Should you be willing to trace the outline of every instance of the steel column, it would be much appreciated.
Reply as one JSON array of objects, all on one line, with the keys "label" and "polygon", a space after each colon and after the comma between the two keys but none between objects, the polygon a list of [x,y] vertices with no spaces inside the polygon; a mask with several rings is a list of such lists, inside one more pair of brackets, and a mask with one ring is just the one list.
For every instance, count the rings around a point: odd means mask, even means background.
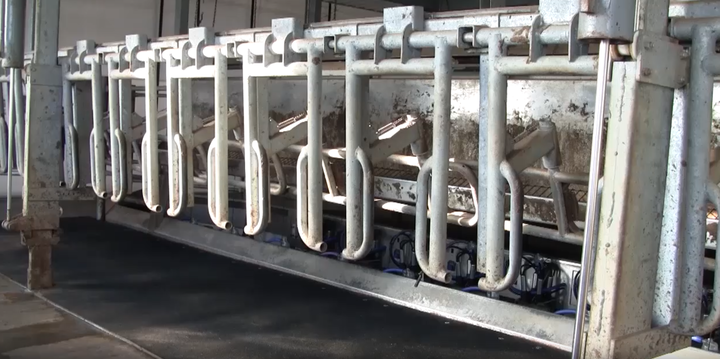
[{"label": "steel column", "polygon": [[33,194],[51,188],[58,188],[62,177],[59,165],[62,161],[61,148],[61,128],[63,123],[62,106],[62,71],[57,59],[59,20],[59,0],[44,0],[35,2],[34,45],[35,53],[28,70],[28,92],[27,126],[25,146],[25,169],[23,199],[23,216],[10,225],[21,232],[22,241],[29,248],[28,288],[33,289],[49,288],[53,285],[51,262],[51,246],[59,240],[58,234],[60,210],[57,200],[44,198]]},{"label": "steel column", "polygon": [[591,308],[585,343],[585,358],[626,358],[651,357],[687,346],[687,338],[674,336],[660,329],[652,330],[652,314],[663,206],[663,198],[657,193],[664,193],[665,188],[673,89],[637,82],[635,78],[637,68],[634,62],[614,64],[610,104],[611,115],[608,126],[603,189],[596,254],[590,304]]}]

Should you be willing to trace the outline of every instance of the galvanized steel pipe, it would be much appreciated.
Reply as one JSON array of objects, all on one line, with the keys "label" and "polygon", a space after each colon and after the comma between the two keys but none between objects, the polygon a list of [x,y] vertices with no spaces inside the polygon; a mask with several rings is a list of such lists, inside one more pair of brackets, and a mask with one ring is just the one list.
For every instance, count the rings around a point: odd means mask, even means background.
[{"label": "galvanized steel pipe", "polygon": [[323,223],[322,214],[323,209],[322,202],[323,184],[324,180],[322,166],[322,145],[323,141],[322,134],[322,83],[322,53],[314,51],[308,54],[307,63],[307,142],[307,196],[308,200],[307,207],[308,214],[307,225],[307,238],[306,243],[310,243],[309,247],[314,250],[322,249],[323,245],[317,244],[323,242],[323,234],[322,227]]},{"label": "galvanized steel pipe", "polygon": [[488,47],[489,54],[488,93],[488,122],[487,126],[488,140],[487,148],[482,150],[487,151],[486,182],[486,208],[484,228],[485,238],[478,237],[478,247],[486,247],[486,278],[489,283],[497,283],[502,280],[505,265],[504,242],[505,237],[504,226],[505,181],[499,168],[505,159],[506,144],[507,98],[507,76],[495,70],[495,64],[501,59],[505,52],[505,47],[499,35],[495,35]]},{"label": "galvanized steel pipe", "polygon": [[[451,84],[453,71],[452,66],[452,48],[446,43],[440,42],[435,45],[434,68],[434,90],[432,167],[433,179],[431,183],[431,190],[432,206],[437,209],[431,212],[430,225],[429,262],[431,269],[434,273],[441,273],[440,268],[444,269],[446,265],[447,239],[447,218],[445,210],[448,206],[448,183],[450,144],[451,116]],[[451,275],[447,273],[438,279],[446,283],[451,279]]]},{"label": "galvanized steel pipe", "polygon": [[[227,55],[219,47],[215,53],[214,99],[215,103],[214,113],[215,136],[210,145],[208,152],[208,208],[210,216],[216,226],[228,230],[233,226],[229,220],[228,207],[228,120]],[[255,129],[249,125],[251,121],[250,110],[254,111],[254,107],[245,102],[245,140],[248,141],[249,133]],[[252,203],[251,190],[246,190],[246,204],[248,219],[246,226],[252,228],[256,222],[252,221],[250,208]],[[253,167],[249,166],[254,160],[253,156],[246,158],[246,176],[254,176]],[[252,148],[248,148],[253,142],[245,142],[246,153],[252,153]],[[254,97],[249,95],[248,89],[244,88],[245,99]],[[248,84],[246,79],[244,87]]]},{"label": "galvanized steel pipe", "polygon": [[144,202],[149,209],[154,212],[159,212],[163,209],[160,203],[159,188],[159,171],[158,148],[157,109],[157,63],[154,55],[150,55],[145,58],[144,80],[146,92],[145,101],[146,116],[145,131],[142,141],[141,163],[142,167],[142,189]]},{"label": "galvanized steel pipe", "polygon": [[678,330],[685,333],[693,332],[701,319],[701,313],[703,289],[703,264],[701,260],[705,252],[706,224],[707,188],[706,183],[709,176],[709,156],[712,121],[713,75],[702,64],[715,53],[716,42],[720,36],[720,26],[694,26],[692,33],[692,43],[690,63],[690,93],[688,101],[688,116],[693,122],[687,129],[687,148],[686,197],[685,210],[682,214],[681,221],[684,225],[683,235],[684,239],[681,261],[684,275],[681,279],[681,292],[678,315]]},{"label": "galvanized steel pipe", "polygon": [[24,63],[24,44],[26,4],[26,0],[4,0],[5,4],[5,21],[3,29],[4,43],[4,57],[2,63],[2,67],[7,68],[15,68],[19,69],[23,67]]},{"label": "galvanized steel pipe", "polygon": [[92,186],[96,195],[101,198],[106,198],[108,195],[106,185],[105,144],[104,136],[105,132],[104,112],[103,108],[104,100],[104,89],[102,77],[102,68],[98,57],[91,58],[91,69],[92,107],[93,129],[90,137]]}]

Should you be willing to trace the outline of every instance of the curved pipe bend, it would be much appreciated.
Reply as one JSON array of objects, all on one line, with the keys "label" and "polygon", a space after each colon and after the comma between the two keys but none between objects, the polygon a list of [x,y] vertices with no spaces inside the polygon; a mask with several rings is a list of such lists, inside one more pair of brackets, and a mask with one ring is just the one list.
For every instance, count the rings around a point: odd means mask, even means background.
[{"label": "curved pipe bend", "polygon": [[510,220],[509,265],[507,272],[504,277],[500,282],[494,282],[487,276],[479,279],[478,286],[481,290],[491,292],[498,292],[506,290],[510,288],[519,276],[522,257],[522,235],[523,215],[524,195],[522,185],[518,175],[505,159],[500,165],[500,172],[510,185],[510,195],[511,199]]},{"label": "curved pipe bend", "polygon": [[91,178],[91,184],[96,195],[97,196],[104,199],[108,197],[108,194],[105,188],[103,188],[104,180],[100,180],[99,176],[104,179],[104,171],[99,170],[101,165],[104,167],[104,163],[98,163],[96,151],[99,150],[95,145],[96,143],[95,139],[96,133],[95,129],[93,128],[90,133],[89,143],[90,145]]},{"label": "curved pipe bend", "polygon": [[228,218],[228,203],[218,203],[218,190],[228,190],[226,189],[219,189],[216,183],[216,170],[215,159],[217,144],[216,139],[213,139],[210,144],[207,152],[208,156],[207,162],[208,164],[207,178],[208,194],[208,212],[211,219],[216,226],[228,230],[232,229],[232,225]]},{"label": "curved pipe bend", "polygon": [[318,238],[308,236],[307,229],[308,225],[307,220],[308,211],[307,204],[307,158],[309,149],[308,146],[304,146],[300,152],[297,161],[297,165],[296,174],[297,178],[296,182],[297,188],[297,197],[296,201],[297,205],[297,223],[298,234],[307,247],[318,252],[325,252],[327,248],[327,244],[324,242],[322,237]]},{"label": "curved pipe bend", "polygon": [[[713,331],[720,325],[720,275],[716,275],[720,272],[720,251],[716,251],[715,266],[715,274],[713,284],[713,293],[711,310],[707,317],[700,321],[691,333],[682,333],[680,334],[695,335],[704,335]],[[720,208],[720,187],[715,183],[708,179],[706,186],[706,192],[707,198],[716,208]],[[716,234],[716,238],[720,238],[720,226],[719,226]]]},{"label": "curved pipe bend", "polygon": [[[188,200],[188,191],[187,174],[188,168],[186,160],[187,156],[187,149],[186,142],[181,134],[177,133],[172,137],[172,143],[168,142],[168,146],[172,145],[176,147],[176,165],[178,168],[177,188],[172,188],[171,193],[171,198],[167,212],[169,216],[176,217],[186,208]],[[178,205],[173,205],[172,196],[177,196],[176,201]],[[175,186],[175,183],[171,183],[171,186]]]},{"label": "curved pipe bend", "polygon": [[[262,232],[266,227],[268,223],[269,201],[267,188],[269,183],[268,172],[268,161],[266,152],[257,140],[254,140],[251,145],[255,156],[257,157],[258,163],[258,205],[259,203],[257,222],[253,227],[251,223],[247,223],[244,229],[245,234],[250,235],[256,235]],[[247,185],[245,190],[248,190]]]},{"label": "curved pipe bend", "polygon": [[[445,283],[449,283],[452,279],[452,274],[446,270],[444,263],[430,263],[429,258],[431,257],[427,248],[428,198],[429,189],[428,184],[432,166],[433,157],[431,156],[421,166],[416,185],[416,211],[415,234],[415,248],[416,258],[421,269],[424,273],[433,279]],[[439,238],[430,238],[430,242],[440,240]]]},{"label": "curved pipe bend", "polygon": [[363,171],[363,238],[362,243],[359,249],[353,252],[350,248],[345,248],[342,253],[343,259],[354,261],[362,259],[370,253],[374,245],[374,175],[372,163],[366,153],[362,148],[358,147],[355,151],[355,155],[359,162]]},{"label": "curved pipe bend", "polygon": [[[118,188],[113,188],[113,194],[111,198],[112,201],[117,203],[123,200],[127,194],[129,186],[130,185],[127,180],[128,176],[127,161],[127,146],[124,135],[120,129],[115,129],[114,133],[115,141],[117,141],[118,151],[118,173],[113,172],[113,176],[119,176],[118,184]],[[113,181],[113,186],[115,187],[117,181]]]}]

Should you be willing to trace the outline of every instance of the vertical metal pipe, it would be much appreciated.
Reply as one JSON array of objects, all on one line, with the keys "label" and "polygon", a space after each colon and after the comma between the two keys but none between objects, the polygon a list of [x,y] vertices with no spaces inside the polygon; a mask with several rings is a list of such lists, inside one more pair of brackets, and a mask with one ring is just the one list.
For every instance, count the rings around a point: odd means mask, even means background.
[{"label": "vertical metal pipe", "polygon": [[160,204],[159,191],[159,173],[158,150],[157,106],[157,61],[153,58],[147,58],[145,61],[145,68],[146,72],[145,85],[146,131],[142,143],[142,149],[143,189],[143,193],[146,206],[153,212],[159,212],[163,209]]},{"label": "vertical metal pipe", "polygon": [[243,84],[244,112],[244,134],[245,172],[245,178],[246,188],[245,192],[246,200],[246,228],[253,228],[259,215],[258,192],[254,191],[257,181],[258,168],[259,164],[256,156],[253,155],[252,143],[257,140],[258,124],[258,79],[251,76],[249,73],[243,72],[244,80]]},{"label": "vertical metal pipe", "polygon": [[24,149],[25,131],[25,97],[23,87],[22,69],[17,69],[14,73],[16,80],[16,84],[13,88],[15,99],[15,156],[16,166],[20,175],[24,174]]},{"label": "vertical metal pipe", "polygon": [[487,148],[489,132],[488,130],[489,112],[489,95],[488,74],[492,71],[489,63],[488,54],[481,54],[479,64],[479,91],[480,95],[479,104],[478,133],[478,173],[477,177],[478,183],[478,209],[476,214],[478,218],[476,248],[476,272],[487,273],[487,250],[486,246],[487,230],[485,226],[486,222],[487,194],[487,167],[483,164],[487,164],[488,153]]},{"label": "vertical metal pipe", "polygon": [[[124,139],[124,150],[121,157],[124,162],[124,178],[126,183],[128,192],[133,192],[133,173],[132,169],[133,155],[133,149],[132,126],[132,122],[134,111],[134,107],[132,89],[132,80],[119,80],[119,106],[120,112],[119,125],[119,129]],[[127,67],[127,63],[123,62],[123,66]],[[126,68],[122,68],[119,70],[125,70]],[[141,153],[138,151],[138,155]]]},{"label": "vertical metal pipe", "polygon": [[181,172],[180,168],[179,149],[175,142],[175,137],[178,133],[179,115],[178,79],[172,77],[172,68],[178,61],[173,59],[168,53],[165,64],[166,72],[165,78],[166,86],[166,133],[168,141],[167,145],[168,165],[168,175],[169,201],[167,211],[168,215],[176,217],[179,213],[179,208],[182,200],[181,197],[183,192],[180,188],[181,181],[179,177]]},{"label": "vertical metal pipe", "polygon": [[12,91],[16,81],[15,73],[19,69],[10,69],[10,82],[8,94],[9,98],[8,123],[8,149],[7,153],[8,171],[6,190],[6,215],[5,220],[9,221],[11,217],[12,195],[12,170],[14,141],[15,113],[15,91]]},{"label": "vertical metal pipe", "polygon": [[498,283],[503,277],[505,261],[504,246],[505,238],[504,225],[505,181],[500,171],[501,163],[505,160],[507,108],[507,77],[494,69],[494,64],[504,55],[505,49],[500,36],[494,34],[489,41],[488,50],[489,54],[488,93],[488,120],[486,181],[486,219],[485,226],[486,270],[486,277],[490,283]]},{"label": "vertical metal pipe", "polygon": [[445,210],[448,206],[448,183],[450,148],[451,112],[451,83],[453,70],[451,63],[451,47],[444,43],[440,43],[435,46],[434,71],[434,91],[432,169],[431,193],[432,205],[435,210],[431,211],[430,230],[429,264],[434,273],[444,273],[444,282],[450,282],[452,274],[445,271],[446,264],[447,214]]},{"label": "vertical metal pipe", "polygon": [[5,45],[5,51],[2,66],[6,68],[22,68],[24,61],[24,43],[26,4],[26,0],[6,0],[5,13],[5,25],[4,29]]},{"label": "vertical metal pipe", "polygon": [[[346,250],[350,253],[354,253],[360,248],[362,241],[362,169],[356,155],[356,149],[363,147],[363,124],[365,120],[362,116],[362,91],[363,79],[358,75],[348,72],[346,76],[346,184]],[[349,45],[346,51],[346,66],[350,66],[352,62],[359,59],[360,51]]]},{"label": "vertical metal pipe", "polygon": [[598,193],[603,145],[603,126],[604,122],[607,81],[610,69],[610,40],[604,40],[600,43],[599,56],[599,65],[597,79],[595,110],[589,179],[588,199],[586,212],[583,251],[578,296],[577,312],[573,334],[572,359],[579,359],[582,353],[584,328],[586,314],[588,285],[591,269],[590,265],[594,257],[594,246],[597,221],[597,213],[599,209],[599,198]]},{"label": "vertical metal pipe", "polygon": [[706,209],[707,205],[706,182],[709,175],[709,166],[710,132],[712,124],[712,109],[713,75],[704,68],[703,63],[708,56],[714,54],[718,33],[710,27],[696,26],[693,30],[690,73],[690,93],[688,105],[688,115],[692,122],[687,131],[687,145],[686,204],[681,223],[685,224],[683,234],[683,246],[681,291],[678,324],[679,329],[684,332],[689,332],[700,322],[703,288],[703,262],[699,259],[704,258],[706,230]]},{"label": "vertical metal pipe", "polygon": [[6,6],[7,0],[0,0],[0,57],[4,57],[5,51],[5,24],[6,24],[5,20],[5,16]]},{"label": "vertical metal pipe", "polygon": [[321,110],[322,98],[322,55],[315,50],[308,54],[307,64],[308,68],[307,78],[308,84],[307,104],[308,108],[308,134],[307,138],[308,148],[308,182],[307,186],[308,208],[308,217],[307,242],[314,251],[322,248],[323,237],[322,226],[323,222],[322,205],[323,183],[324,179],[322,167],[322,114]]},{"label": "vertical metal pipe", "polygon": [[[123,181],[122,175],[120,172],[121,161],[120,148],[121,144],[118,143],[118,139],[115,134],[119,127],[120,116],[119,97],[119,81],[114,79],[108,78],[108,103],[111,159],[112,201],[117,202],[122,199],[121,189]],[[118,69],[118,63],[111,60],[108,63],[108,73]]]},{"label": "vertical metal pipe", "polygon": [[179,79],[178,85],[179,107],[179,131],[180,137],[184,140],[186,148],[186,153],[185,158],[180,159],[186,168],[186,179],[185,183],[187,188],[185,188],[186,198],[186,206],[191,207],[194,205],[194,189],[193,182],[194,156],[192,148],[194,142],[193,131],[192,91],[192,79]]},{"label": "vertical metal pipe", "polygon": [[63,72],[63,92],[62,96],[63,104],[63,116],[65,132],[64,180],[68,188],[73,188],[72,185],[75,180],[75,173],[73,173],[74,161],[75,154],[74,153],[72,134],[71,133],[73,124],[72,101],[72,83],[68,80],[64,76],[69,70],[69,66],[65,63],[64,67],[65,71]]},{"label": "vertical metal pipe", "polygon": [[[213,141],[215,145],[214,153],[214,163],[215,175],[214,177],[216,202],[216,213],[218,221],[214,224],[225,229],[229,229],[233,226],[228,219],[228,110],[227,63],[227,55],[219,48],[215,55],[215,76],[214,80],[215,114],[215,137]],[[249,155],[253,153],[251,148],[250,151],[245,150],[247,163],[247,157],[254,157]],[[246,193],[250,192],[246,187]],[[249,128],[245,127],[247,133]]]},{"label": "vertical metal pipe", "polygon": [[99,58],[93,58],[91,64],[92,112],[93,121],[92,150],[93,155],[92,168],[94,179],[92,185],[97,196],[103,198],[107,197],[106,184],[105,147],[105,138],[104,140],[105,129],[103,103],[103,94],[104,90],[102,80],[102,70]]}]

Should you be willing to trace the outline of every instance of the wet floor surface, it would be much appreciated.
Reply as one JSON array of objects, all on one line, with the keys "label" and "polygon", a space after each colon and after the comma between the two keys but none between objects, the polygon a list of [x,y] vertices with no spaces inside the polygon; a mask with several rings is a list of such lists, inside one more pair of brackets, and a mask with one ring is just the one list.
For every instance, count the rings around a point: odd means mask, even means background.
[{"label": "wet floor surface", "polygon": [[[518,359],[569,358],[568,354],[494,332],[418,312],[286,274],[207,253],[114,225],[97,222],[91,219],[63,220],[64,235],[53,253],[56,287],[42,293],[49,300],[163,358],[491,358]],[[0,272],[19,282],[25,282],[27,251],[8,235],[0,238]]]}]

